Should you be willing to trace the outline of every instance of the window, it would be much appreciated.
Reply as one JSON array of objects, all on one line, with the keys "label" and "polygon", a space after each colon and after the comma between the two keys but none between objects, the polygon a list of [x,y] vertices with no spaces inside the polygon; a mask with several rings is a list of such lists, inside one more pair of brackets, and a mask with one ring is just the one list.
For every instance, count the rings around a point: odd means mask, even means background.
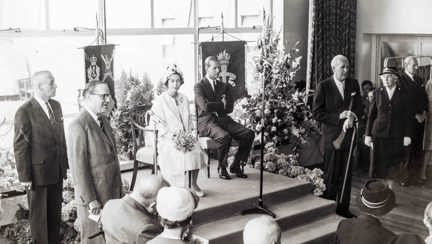
[{"label": "window", "polygon": [[244,27],[261,26],[262,24],[262,14],[265,9],[268,14],[269,6],[269,1],[265,0],[238,0],[238,11],[239,27]]},{"label": "window", "polygon": [[[87,28],[96,28],[96,17],[98,10],[98,0],[49,0],[49,10],[50,28],[59,30],[68,29],[73,29],[74,27]],[[107,5],[108,4],[114,1],[107,1]]]},{"label": "window", "polygon": [[167,64],[174,63],[178,64],[184,75],[185,81],[180,90],[189,97],[193,97],[194,74],[193,55],[194,51],[192,35],[147,35],[145,36],[114,36],[109,39],[114,43],[119,43],[120,45],[116,46],[115,51],[114,66],[115,78],[119,78],[122,72],[131,73],[141,78],[146,74],[154,84],[157,84],[161,79],[164,69]]},{"label": "window", "polygon": [[200,27],[213,26],[221,26],[221,14],[223,17],[224,27],[234,27],[235,17],[235,10],[234,6],[235,2],[231,0],[221,0],[217,1],[211,0],[198,0],[199,25]]},{"label": "window", "polygon": [[193,27],[193,0],[154,0],[155,27],[184,27],[182,28],[189,27]]},{"label": "window", "polygon": [[151,27],[151,21],[150,0],[128,0],[126,1],[106,1],[107,28],[147,28]]},{"label": "window", "polygon": [[30,1],[22,0],[0,0],[0,29],[14,28],[29,29],[45,29],[45,9],[44,0],[34,0]]}]

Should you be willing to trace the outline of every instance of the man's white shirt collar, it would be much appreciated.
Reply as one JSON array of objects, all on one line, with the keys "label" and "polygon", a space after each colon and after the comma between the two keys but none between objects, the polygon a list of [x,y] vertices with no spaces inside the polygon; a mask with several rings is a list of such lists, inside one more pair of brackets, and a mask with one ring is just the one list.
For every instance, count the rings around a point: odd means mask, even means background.
[{"label": "man's white shirt collar", "polygon": [[391,88],[389,88],[385,87],[385,89],[387,93],[390,100],[392,99],[392,95],[393,96],[396,89],[396,86],[395,86]]},{"label": "man's white shirt collar", "polygon": [[34,97],[35,99],[40,105],[47,116],[49,118],[50,118],[48,109],[49,109],[46,104],[46,102],[39,97],[35,95]]},{"label": "man's white shirt collar", "polygon": [[344,90],[345,86],[344,81],[339,81],[338,78],[337,80],[335,76],[333,76],[333,80],[334,80],[339,92],[343,99],[344,97]]},{"label": "man's white shirt collar", "polygon": [[404,70],[405,74],[409,76],[412,81],[414,81],[414,79],[413,75],[408,72],[409,71]]},{"label": "man's white shirt collar", "polygon": [[96,123],[100,126],[99,119],[98,121],[98,116],[94,113],[87,107],[85,103],[82,104],[82,105],[85,110],[89,113]]},{"label": "man's white shirt collar", "polygon": [[206,77],[211,85],[213,89],[214,92],[215,90],[215,80],[210,78],[207,76]]}]

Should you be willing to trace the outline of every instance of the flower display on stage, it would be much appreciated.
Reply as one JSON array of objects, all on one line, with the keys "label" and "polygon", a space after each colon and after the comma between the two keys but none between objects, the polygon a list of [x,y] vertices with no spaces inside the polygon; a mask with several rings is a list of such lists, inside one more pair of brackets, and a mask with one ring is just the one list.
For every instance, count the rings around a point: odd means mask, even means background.
[{"label": "flower display on stage", "polygon": [[[264,164],[263,162],[264,170],[271,172],[279,174],[284,175],[291,178],[295,178],[309,182],[314,185],[314,189],[313,194],[318,196],[322,195],[326,188],[323,178],[323,170],[316,168],[312,170],[298,165],[298,154],[289,154],[281,153],[274,143],[270,142],[265,145]],[[254,161],[254,167],[259,169],[261,164],[257,157]]]},{"label": "flower display on stage", "polygon": [[[258,55],[253,58],[254,64],[254,82],[261,84],[258,94],[254,94],[236,101],[232,117],[257,133],[257,138],[261,139],[261,133],[264,133],[265,152],[264,159],[264,169],[270,172],[282,174],[291,177],[304,179],[315,185],[314,194],[321,195],[325,188],[322,178],[322,171],[317,169],[309,170],[298,165],[300,148],[306,141],[312,133],[319,133],[317,123],[312,117],[311,109],[306,103],[308,95],[304,88],[299,88],[294,80],[297,72],[301,69],[300,63],[301,59],[298,43],[289,48],[283,48],[280,42],[279,33],[273,31],[270,18],[264,18],[264,27],[261,35],[257,42]],[[288,148],[285,153],[278,153],[278,146]],[[254,167],[259,167],[260,163],[255,160]]]},{"label": "flower display on stage", "polygon": [[[236,102],[233,114],[234,118],[259,134],[264,126],[264,138],[265,142],[273,142],[276,146],[290,144],[295,154],[299,145],[304,142],[311,131],[317,129],[317,124],[312,118],[311,109],[307,106],[306,102],[307,95],[304,89],[298,89],[294,80],[296,73],[299,71],[301,58],[298,47],[299,43],[296,43],[293,47],[285,49],[280,44],[279,33],[275,33],[272,28],[270,19],[266,19],[263,31],[257,43],[257,47],[259,55],[254,57],[255,75],[255,82],[261,82],[261,88],[259,93],[243,98]],[[263,81],[265,85],[263,88]]]},{"label": "flower display on stage", "polygon": [[191,152],[197,142],[196,132],[186,132],[182,130],[179,130],[172,135],[172,140],[174,145],[177,150],[185,153],[187,152]]}]

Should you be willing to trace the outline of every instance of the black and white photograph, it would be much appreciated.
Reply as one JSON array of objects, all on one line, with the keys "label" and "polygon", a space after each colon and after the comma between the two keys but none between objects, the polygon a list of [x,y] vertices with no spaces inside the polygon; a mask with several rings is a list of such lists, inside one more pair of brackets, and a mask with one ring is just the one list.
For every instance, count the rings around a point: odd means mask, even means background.
[{"label": "black and white photograph", "polygon": [[431,0],[79,0],[0,0],[0,244],[298,244],[432,244],[432,26],[429,21],[432,10]]}]

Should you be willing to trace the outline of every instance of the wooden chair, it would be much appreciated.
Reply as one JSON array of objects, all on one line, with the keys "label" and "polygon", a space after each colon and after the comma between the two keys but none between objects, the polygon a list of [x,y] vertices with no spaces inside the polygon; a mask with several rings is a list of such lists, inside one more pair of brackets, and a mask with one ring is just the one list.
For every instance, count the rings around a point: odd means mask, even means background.
[{"label": "wooden chair", "polygon": [[151,115],[148,111],[149,106],[138,107],[132,111],[132,116],[131,125],[132,123],[131,131],[133,143],[133,171],[131,183],[130,187],[130,191],[132,191],[134,187],[137,177],[138,169],[145,165],[152,167],[152,174],[157,173],[158,166],[157,162],[158,152],[157,144],[158,146],[158,131],[155,126],[149,124]]}]

